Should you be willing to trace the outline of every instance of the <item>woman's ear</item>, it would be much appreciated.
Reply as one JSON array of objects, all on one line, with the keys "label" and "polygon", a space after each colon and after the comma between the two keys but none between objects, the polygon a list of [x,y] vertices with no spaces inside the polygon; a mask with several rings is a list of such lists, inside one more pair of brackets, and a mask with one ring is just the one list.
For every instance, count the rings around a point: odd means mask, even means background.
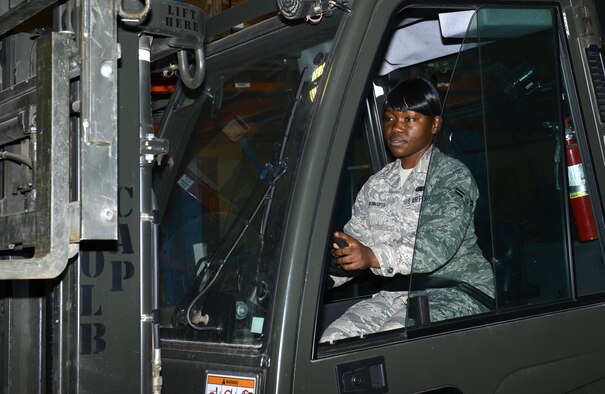
[{"label": "woman's ear", "polygon": [[431,132],[434,135],[438,132],[441,127],[442,123],[442,117],[440,116],[436,116],[433,118]]}]

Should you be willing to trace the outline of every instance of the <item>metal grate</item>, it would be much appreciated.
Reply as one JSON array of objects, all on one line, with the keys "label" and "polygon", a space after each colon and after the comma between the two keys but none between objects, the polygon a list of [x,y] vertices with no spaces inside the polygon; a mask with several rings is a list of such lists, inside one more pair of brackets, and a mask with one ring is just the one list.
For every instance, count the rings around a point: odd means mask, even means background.
[{"label": "metal grate", "polygon": [[605,71],[601,49],[601,48],[595,45],[592,45],[586,49],[587,58],[598,106],[600,118],[601,122],[605,123]]}]

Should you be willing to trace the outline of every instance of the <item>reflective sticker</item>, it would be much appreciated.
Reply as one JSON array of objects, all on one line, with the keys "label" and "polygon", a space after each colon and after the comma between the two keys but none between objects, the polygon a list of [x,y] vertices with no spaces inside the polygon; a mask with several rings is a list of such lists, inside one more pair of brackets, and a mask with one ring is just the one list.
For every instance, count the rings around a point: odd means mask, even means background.
[{"label": "reflective sticker", "polygon": [[149,49],[145,49],[139,48],[138,54],[139,52],[139,60],[143,61],[150,62],[150,51]]},{"label": "reflective sticker", "polygon": [[208,373],[206,379],[206,389],[205,394],[254,394],[256,386],[256,377],[227,375]]},{"label": "reflective sticker", "polygon": [[184,175],[176,182],[185,190],[188,191],[189,188],[194,185],[194,180],[186,174],[182,174]]},{"label": "reflective sticker", "polygon": [[252,319],[251,330],[252,333],[262,334],[263,329],[264,319],[263,317],[258,317],[254,316]]}]

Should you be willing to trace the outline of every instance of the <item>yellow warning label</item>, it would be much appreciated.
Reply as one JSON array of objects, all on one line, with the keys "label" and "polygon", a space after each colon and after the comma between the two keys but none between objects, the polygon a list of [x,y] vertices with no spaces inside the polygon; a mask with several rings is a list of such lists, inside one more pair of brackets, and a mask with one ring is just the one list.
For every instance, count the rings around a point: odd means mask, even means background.
[{"label": "yellow warning label", "polygon": [[578,198],[586,196],[589,194],[584,191],[577,191],[579,192],[570,193],[570,199]]},{"label": "yellow warning label", "polygon": [[206,381],[206,394],[255,394],[256,378],[252,377],[247,377],[228,375],[212,374],[208,373]]}]

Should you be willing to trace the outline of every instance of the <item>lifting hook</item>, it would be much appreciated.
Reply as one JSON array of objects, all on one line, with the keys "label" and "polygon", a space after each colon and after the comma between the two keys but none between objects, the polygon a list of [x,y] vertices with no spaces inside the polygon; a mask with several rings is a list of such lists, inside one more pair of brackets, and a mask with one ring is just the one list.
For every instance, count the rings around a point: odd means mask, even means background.
[{"label": "lifting hook", "polygon": [[201,84],[204,78],[205,69],[204,60],[204,54],[202,48],[194,49],[195,53],[195,73],[192,77],[189,71],[189,63],[187,57],[187,53],[184,49],[179,51],[177,55],[178,55],[179,70],[182,82],[190,89],[194,89],[198,88]]}]

